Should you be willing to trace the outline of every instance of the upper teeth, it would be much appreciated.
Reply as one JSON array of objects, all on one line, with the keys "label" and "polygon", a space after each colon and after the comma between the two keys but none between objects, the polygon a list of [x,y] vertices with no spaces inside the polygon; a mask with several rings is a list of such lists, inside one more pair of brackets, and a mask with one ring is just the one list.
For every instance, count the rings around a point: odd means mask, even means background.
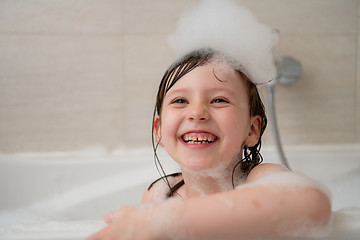
[{"label": "upper teeth", "polygon": [[190,143],[203,142],[213,142],[216,138],[217,137],[213,135],[208,133],[187,133],[183,135],[183,140]]}]

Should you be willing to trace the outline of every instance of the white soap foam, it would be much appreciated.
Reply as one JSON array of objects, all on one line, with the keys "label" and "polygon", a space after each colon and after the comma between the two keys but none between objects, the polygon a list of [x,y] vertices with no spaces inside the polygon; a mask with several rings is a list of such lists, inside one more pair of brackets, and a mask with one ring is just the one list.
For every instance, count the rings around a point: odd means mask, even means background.
[{"label": "white soap foam", "polygon": [[176,32],[169,37],[169,43],[176,53],[180,57],[196,49],[209,48],[219,51],[237,62],[237,69],[243,72],[256,84],[266,83],[274,79],[276,72],[276,68],[274,62],[273,50],[277,41],[278,35],[276,31],[259,22],[250,11],[231,0],[225,0],[221,1],[213,0],[201,0],[199,4],[191,10],[183,14],[179,20]]}]

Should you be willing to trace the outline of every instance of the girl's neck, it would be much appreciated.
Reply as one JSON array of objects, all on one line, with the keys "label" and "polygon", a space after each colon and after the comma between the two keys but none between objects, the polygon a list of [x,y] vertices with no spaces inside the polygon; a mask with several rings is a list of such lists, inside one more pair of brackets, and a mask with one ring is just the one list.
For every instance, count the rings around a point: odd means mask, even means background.
[{"label": "girl's neck", "polygon": [[[207,195],[215,194],[215,193],[228,191],[233,189],[233,182],[232,175],[233,167],[227,167],[225,168],[220,168],[207,170],[203,170],[198,172],[186,170],[187,169],[182,169],[182,174],[184,179],[185,185],[186,197],[190,198]],[[241,177],[237,176],[234,176],[234,185],[236,186],[241,183]]]}]

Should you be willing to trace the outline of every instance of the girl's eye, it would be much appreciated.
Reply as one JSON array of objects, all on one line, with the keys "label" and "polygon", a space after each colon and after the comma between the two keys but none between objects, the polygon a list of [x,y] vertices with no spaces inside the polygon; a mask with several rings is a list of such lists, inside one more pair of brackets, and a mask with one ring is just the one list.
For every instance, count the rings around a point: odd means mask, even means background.
[{"label": "girl's eye", "polygon": [[211,103],[229,103],[229,101],[223,98],[216,98],[212,100]]},{"label": "girl's eye", "polygon": [[176,99],[172,101],[172,104],[184,104],[188,102],[184,99],[178,98],[180,99]]}]

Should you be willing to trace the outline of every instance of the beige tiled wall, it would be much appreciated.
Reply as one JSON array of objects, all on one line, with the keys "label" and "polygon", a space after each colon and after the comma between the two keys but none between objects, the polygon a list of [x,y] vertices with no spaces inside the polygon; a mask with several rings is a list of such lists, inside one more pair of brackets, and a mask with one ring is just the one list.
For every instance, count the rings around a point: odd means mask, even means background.
[{"label": "beige tiled wall", "polygon": [[[113,149],[121,146],[134,147],[150,145],[152,113],[157,86],[166,68],[174,59],[174,54],[167,44],[167,35],[174,30],[178,18],[182,11],[196,4],[198,0],[177,1],[173,0],[72,0],[1,0],[0,5],[0,153],[32,151],[64,151],[100,145]],[[285,145],[308,144],[360,143],[360,0],[271,0],[237,0],[256,14],[261,21],[279,30],[281,39],[276,50],[276,57],[288,55],[302,62],[303,74],[293,86],[276,86],[276,104],[281,135]],[[273,144],[270,130],[265,137],[265,144]],[[266,99],[266,90],[261,90]]]},{"label": "beige tiled wall", "polygon": [[357,131],[356,129],[357,139],[356,137],[357,142],[360,142],[360,1],[358,0],[357,9],[358,10],[357,17],[357,54],[356,63],[357,73],[355,90],[356,92],[356,104],[355,104],[357,115],[356,119],[356,123]]}]

